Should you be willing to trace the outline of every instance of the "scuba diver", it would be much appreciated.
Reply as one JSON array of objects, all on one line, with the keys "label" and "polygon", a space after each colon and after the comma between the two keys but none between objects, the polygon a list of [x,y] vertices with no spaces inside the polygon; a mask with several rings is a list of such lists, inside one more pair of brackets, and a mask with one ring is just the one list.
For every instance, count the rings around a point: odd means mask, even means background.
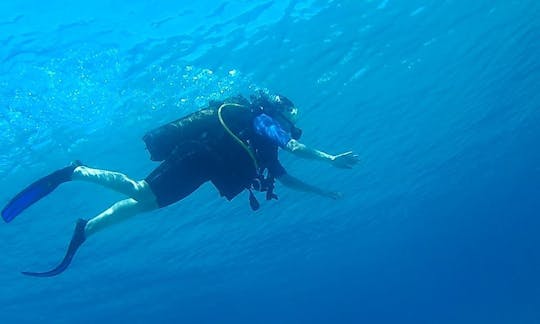
[{"label": "scuba diver", "polygon": [[303,158],[325,161],[338,168],[352,168],[359,161],[357,156],[351,152],[333,155],[311,148],[300,142],[301,131],[296,125],[298,110],[290,100],[283,96],[262,91],[258,91],[248,99],[241,96],[233,97],[220,102],[211,101],[207,107],[146,133],[143,138],[152,160],[162,163],[143,180],[136,181],[121,173],[91,168],[77,161],[34,182],[14,197],[1,212],[3,220],[8,223],[27,208],[49,194],[62,183],[73,181],[83,181],[95,183],[123,194],[129,198],[117,202],[97,216],[88,220],[81,219],[77,221],[73,235],[64,258],[56,268],[45,272],[21,272],[26,275],[40,277],[50,277],[62,273],[69,265],[79,247],[91,236],[104,229],[141,213],[168,206],[188,196],[204,183],[210,181],[226,199],[231,200],[244,190],[249,191],[249,202],[252,209],[257,211],[259,204],[252,191],[264,192],[267,200],[277,199],[274,189],[275,178],[286,187],[334,199],[341,198],[341,193],[318,188],[288,174],[278,160],[278,147]]}]

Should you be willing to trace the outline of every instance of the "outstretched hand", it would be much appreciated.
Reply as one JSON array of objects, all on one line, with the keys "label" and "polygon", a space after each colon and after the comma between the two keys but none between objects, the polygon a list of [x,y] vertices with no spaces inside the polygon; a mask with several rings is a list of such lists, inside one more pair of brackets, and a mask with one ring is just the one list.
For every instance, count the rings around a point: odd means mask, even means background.
[{"label": "outstretched hand", "polygon": [[355,154],[351,151],[337,155],[333,156],[332,163],[335,167],[339,168],[350,169],[360,161],[358,157],[359,156]]}]

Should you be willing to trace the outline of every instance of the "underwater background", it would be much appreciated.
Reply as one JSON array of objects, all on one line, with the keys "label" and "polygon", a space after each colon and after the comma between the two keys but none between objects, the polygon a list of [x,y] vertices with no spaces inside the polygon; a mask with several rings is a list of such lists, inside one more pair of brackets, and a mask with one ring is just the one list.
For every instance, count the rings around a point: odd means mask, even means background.
[{"label": "underwater background", "polygon": [[228,203],[208,183],[183,201],[102,232],[86,242],[67,271],[58,277],[44,279],[21,276],[21,270],[45,271],[56,264],[63,255],[77,218],[90,218],[124,197],[89,183],[67,183],[8,224],[0,223],[0,323],[540,323],[540,1],[379,0],[319,1],[111,1],[72,2],[54,1],[4,1],[0,3],[0,196],[2,206],[30,182],[79,158],[88,166],[122,171],[134,178],[143,178],[159,164],[151,161],[141,139],[145,132],[205,105],[207,101],[264,88],[289,96],[300,109],[304,143],[336,154],[353,149],[362,160],[353,170],[340,170],[323,163],[296,159],[284,152],[279,155],[290,173],[318,186],[341,191],[345,197],[337,202],[277,187],[278,201],[264,202],[260,211],[252,213],[245,193]]}]

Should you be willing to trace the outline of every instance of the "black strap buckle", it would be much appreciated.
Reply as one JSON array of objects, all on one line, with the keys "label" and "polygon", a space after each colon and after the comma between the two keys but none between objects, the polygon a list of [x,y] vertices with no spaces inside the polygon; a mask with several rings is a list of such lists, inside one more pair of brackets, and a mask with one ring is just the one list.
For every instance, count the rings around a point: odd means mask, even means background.
[{"label": "black strap buckle", "polygon": [[253,189],[260,192],[266,192],[266,200],[278,199],[278,196],[274,192],[274,185],[275,179],[272,175],[265,176],[261,174],[258,177],[254,178],[251,184],[251,187],[247,189],[250,191],[249,200],[251,208],[255,211],[260,208],[260,204],[253,193]]}]

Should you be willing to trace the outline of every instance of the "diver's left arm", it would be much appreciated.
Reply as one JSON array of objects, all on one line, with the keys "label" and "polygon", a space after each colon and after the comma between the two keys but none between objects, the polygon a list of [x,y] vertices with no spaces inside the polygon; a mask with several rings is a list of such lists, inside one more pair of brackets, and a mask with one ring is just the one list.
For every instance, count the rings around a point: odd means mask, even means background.
[{"label": "diver's left arm", "polygon": [[342,197],[342,193],[338,192],[330,191],[322,189],[304,182],[297,178],[285,173],[276,178],[283,185],[292,189],[308,193],[316,194],[324,197],[334,199],[338,199]]},{"label": "diver's left arm", "polygon": [[358,156],[351,151],[336,155],[332,155],[316,149],[311,148],[304,144],[296,140],[292,139],[287,143],[285,149],[288,151],[300,157],[309,159],[325,161],[331,164],[336,167],[349,169],[359,162]]}]

